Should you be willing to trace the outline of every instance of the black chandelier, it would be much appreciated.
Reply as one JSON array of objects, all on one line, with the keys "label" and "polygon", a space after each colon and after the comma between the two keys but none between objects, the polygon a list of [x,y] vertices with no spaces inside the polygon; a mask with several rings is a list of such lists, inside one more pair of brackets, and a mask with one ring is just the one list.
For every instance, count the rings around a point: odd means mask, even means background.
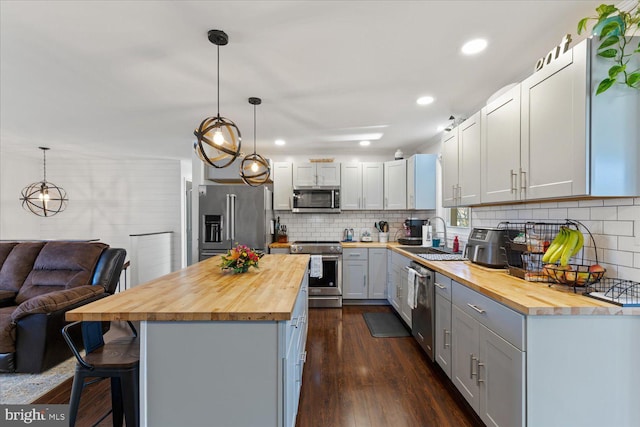
[{"label": "black chandelier", "polygon": [[194,149],[201,160],[210,165],[217,168],[223,168],[228,166],[240,155],[241,141],[241,134],[238,128],[233,121],[220,116],[220,90],[219,47],[228,44],[228,38],[227,34],[220,30],[208,30],[208,37],[209,41],[217,46],[217,97],[218,111],[216,116],[205,118],[193,134],[197,137],[197,141],[194,145]]},{"label": "black chandelier", "polygon": [[248,185],[256,187],[266,183],[270,175],[270,167],[268,161],[260,155],[256,153],[256,106],[261,104],[261,99],[256,97],[249,97],[248,102],[254,106],[254,149],[252,154],[245,156],[240,165],[240,175],[243,181]]},{"label": "black chandelier", "polygon": [[21,199],[23,208],[39,216],[49,217],[63,211],[67,207],[68,199],[65,190],[46,180],[46,151],[50,149],[47,147],[39,147],[43,152],[43,168],[44,172],[42,181],[33,183],[24,188],[21,193]]}]

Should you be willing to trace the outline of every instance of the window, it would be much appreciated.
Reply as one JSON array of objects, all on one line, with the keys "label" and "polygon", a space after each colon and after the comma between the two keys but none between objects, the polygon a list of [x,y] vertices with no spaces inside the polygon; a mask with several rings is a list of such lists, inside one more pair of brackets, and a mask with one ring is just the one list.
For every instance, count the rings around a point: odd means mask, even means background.
[{"label": "window", "polygon": [[449,226],[454,227],[470,228],[470,208],[466,207],[464,208],[451,208],[449,211]]}]

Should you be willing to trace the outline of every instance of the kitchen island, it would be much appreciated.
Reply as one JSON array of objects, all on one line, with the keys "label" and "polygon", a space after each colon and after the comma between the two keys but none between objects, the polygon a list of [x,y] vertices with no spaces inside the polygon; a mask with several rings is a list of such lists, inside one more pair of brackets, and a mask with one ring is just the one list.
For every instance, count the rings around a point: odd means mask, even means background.
[{"label": "kitchen island", "polygon": [[142,426],[200,426],[217,425],[250,426],[294,426],[304,364],[307,323],[307,270],[309,255],[265,255],[260,262],[260,268],[238,275],[219,271],[220,257],[214,257],[67,313],[67,320],[129,320],[141,322],[140,335],[141,350],[140,415]]}]

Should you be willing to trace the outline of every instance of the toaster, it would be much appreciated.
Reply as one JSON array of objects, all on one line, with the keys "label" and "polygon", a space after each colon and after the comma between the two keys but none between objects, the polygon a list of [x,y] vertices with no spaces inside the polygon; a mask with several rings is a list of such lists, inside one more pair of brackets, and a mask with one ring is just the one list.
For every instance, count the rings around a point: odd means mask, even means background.
[{"label": "toaster", "polygon": [[514,230],[493,228],[473,228],[464,251],[464,256],[472,262],[486,267],[495,268],[505,268],[508,264],[506,247],[508,242],[518,235],[518,231]]}]

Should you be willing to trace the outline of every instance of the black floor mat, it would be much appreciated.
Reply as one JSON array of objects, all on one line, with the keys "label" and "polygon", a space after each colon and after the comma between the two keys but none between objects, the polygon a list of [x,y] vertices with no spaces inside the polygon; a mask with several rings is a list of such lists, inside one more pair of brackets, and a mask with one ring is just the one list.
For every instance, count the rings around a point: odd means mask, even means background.
[{"label": "black floor mat", "polygon": [[364,319],[373,337],[407,337],[412,335],[410,333],[402,322],[394,313],[382,312],[371,312],[363,314]]}]

